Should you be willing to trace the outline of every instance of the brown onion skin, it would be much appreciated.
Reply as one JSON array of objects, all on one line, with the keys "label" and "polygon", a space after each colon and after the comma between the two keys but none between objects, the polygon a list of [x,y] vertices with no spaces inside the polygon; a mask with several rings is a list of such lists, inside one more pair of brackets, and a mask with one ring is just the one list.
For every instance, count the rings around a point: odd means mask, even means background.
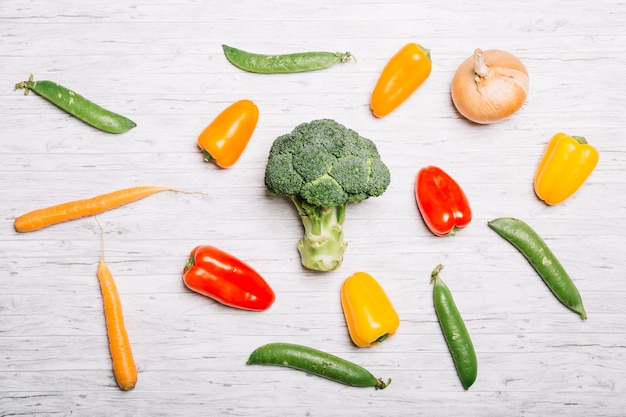
[{"label": "brown onion skin", "polygon": [[[474,55],[467,58],[458,68],[453,78],[451,86],[451,94],[452,100],[459,113],[471,121],[481,124],[488,124],[497,122],[508,118],[518,111],[526,101],[529,88],[529,80],[528,73],[523,63],[515,56],[505,51],[494,49],[482,51],[477,49]],[[486,67],[482,67],[485,73],[479,75],[476,71],[476,57],[477,53],[481,53]]]}]

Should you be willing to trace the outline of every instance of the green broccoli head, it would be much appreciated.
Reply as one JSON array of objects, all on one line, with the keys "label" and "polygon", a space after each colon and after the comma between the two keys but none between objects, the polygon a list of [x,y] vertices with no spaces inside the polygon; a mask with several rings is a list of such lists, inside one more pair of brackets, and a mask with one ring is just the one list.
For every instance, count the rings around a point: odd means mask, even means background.
[{"label": "green broccoli head", "polygon": [[341,265],[346,245],[343,239],[342,226],[345,217],[345,206],[349,203],[358,203],[370,197],[383,195],[390,182],[390,171],[382,161],[375,143],[331,119],[321,119],[298,125],[291,133],[278,137],[271,146],[265,173],[265,184],[269,193],[288,196],[295,204],[304,223],[305,237],[298,243],[304,266],[312,269],[325,271],[335,269]]},{"label": "green broccoli head", "polygon": [[390,180],[390,172],[381,159],[376,146],[372,141],[331,119],[322,119],[298,125],[290,134],[282,135],[275,140],[271,148],[265,173],[265,185],[270,193],[291,196],[299,196],[310,204],[328,208],[347,203],[357,203],[369,197],[381,195],[388,187]]}]

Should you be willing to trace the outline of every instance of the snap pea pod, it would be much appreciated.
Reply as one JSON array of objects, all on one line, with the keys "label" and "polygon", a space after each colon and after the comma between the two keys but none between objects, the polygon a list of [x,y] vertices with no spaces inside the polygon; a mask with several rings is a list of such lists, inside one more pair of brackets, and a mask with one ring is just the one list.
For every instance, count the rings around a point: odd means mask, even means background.
[{"label": "snap pea pod", "polygon": [[521,220],[507,217],[502,217],[488,222],[488,226],[519,250],[529,262],[559,301],[567,307],[580,315],[583,319],[587,319],[581,296],[576,286],[560,262],[542,238],[527,224]]},{"label": "snap pea pod", "polygon": [[391,378],[386,382],[373,376],[370,372],[361,366],[336,356],[310,347],[287,343],[270,343],[259,347],[252,352],[247,362],[248,365],[271,365],[287,367],[300,370],[350,386],[361,387],[373,387],[377,389],[383,389],[389,385]]},{"label": "snap pea pod", "polygon": [[465,390],[469,389],[476,379],[478,367],[475,350],[471,339],[461,315],[460,314],[449,289],[439,276],[439,273],[444,265],[438,264],[431,274],[431,282],[434,286],[433,289],[433,299],[435,311],[443,334],[453,359],[458,376]]},{"label": "snap pea pod", "polygon": [[224,53],[229,62],[241,69],[249,72],[266,74],[281,73],[291,73],[311,71],[325,69],[339,63],[345,63],[351,60],[353,56],[350,52],[305,52],[277,55],[266,55],[253,53],[245,51],[226,45],[222,45]]},{"label": "snap pea pod", "polygon": [[28,81],[24,81],[16,84],[15,89],[24,89],[25,96],[31,91],[44,98],[73,116],[86,123],[100,130],[110,133],[123,133],[137,126],[133,121],[119,114],[107,110],[69,89],[52,81],[45,80],[39,81],[33,81],[33,76],[31,75]]}]

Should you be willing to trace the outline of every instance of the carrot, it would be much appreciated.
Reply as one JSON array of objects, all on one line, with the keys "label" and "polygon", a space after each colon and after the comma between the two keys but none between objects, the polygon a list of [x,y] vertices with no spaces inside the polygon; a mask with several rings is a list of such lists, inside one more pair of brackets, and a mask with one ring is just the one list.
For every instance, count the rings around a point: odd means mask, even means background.
[{"label": "carrot", "polygon": [[105,262],[104,255],[104,239],[102,227],[96,219],[100,228],[102,239],[102,253],[97,272],[97,274],[102,294],[105,318],[114,375],[117,382],[120,388],[125,391],[131,390],[135,387],[137,380],[137,369],[134,360],[128,335],[124,323],[124,318],[119,294],[111,272]]},{"label": "carrot", "polygon": [[138,186],[119,190],[87,199],[77,200],[32,211],[20,216],[15,219],[14,225],[17,232],[28,232],[37,230],[52,225],[101,213],[138,200],[159,192],[167,191],[187,193],[192,193],[167,187],[149,186]]}]

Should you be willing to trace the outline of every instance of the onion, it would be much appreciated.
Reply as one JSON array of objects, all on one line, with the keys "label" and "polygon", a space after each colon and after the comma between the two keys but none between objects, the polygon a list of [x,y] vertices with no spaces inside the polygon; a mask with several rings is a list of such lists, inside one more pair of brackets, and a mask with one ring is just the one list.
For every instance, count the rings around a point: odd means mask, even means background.
[{"label": "onion", "polygon": [[493,123],[508,118],[520,109],[526,100],[529,87],[529,80],[527,70],[521,61],[513,55],[505,51],[499,50],[486,50],[476,49],[473,56],[468,58],[459,66],[453,78],[451,88],[451,94],[454,105],[463,116],[476,123],[485,124]]}]

